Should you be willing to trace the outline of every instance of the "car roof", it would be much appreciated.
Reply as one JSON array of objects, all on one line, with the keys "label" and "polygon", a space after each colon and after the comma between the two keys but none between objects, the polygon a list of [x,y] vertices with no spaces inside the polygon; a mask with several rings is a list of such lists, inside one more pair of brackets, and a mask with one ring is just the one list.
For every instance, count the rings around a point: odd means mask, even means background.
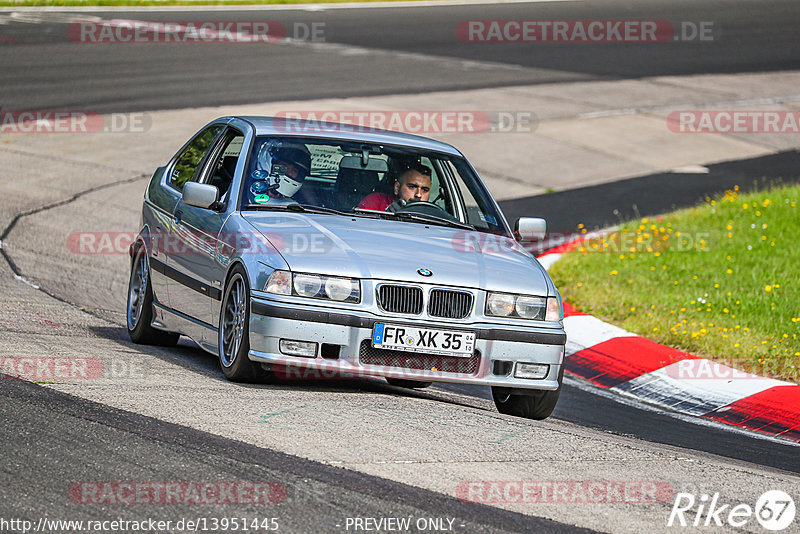
[{"label": "car roof", "polygon": [[451,155],[462,156],[461,152],[451,145],[428,138],[416,135],[352,125],[318,121],[262,116],[238,116],[237,118],[248,122],[254,126],[257,135],[293,136],[297,137],[342,140],[408,147],[434,151]]}]

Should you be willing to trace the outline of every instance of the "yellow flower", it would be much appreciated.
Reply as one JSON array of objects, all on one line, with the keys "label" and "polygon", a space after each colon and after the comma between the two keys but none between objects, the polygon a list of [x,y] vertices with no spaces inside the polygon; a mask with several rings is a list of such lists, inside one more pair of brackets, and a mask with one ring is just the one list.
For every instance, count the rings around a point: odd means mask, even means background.
[{"label": "yellow flower", "polygon": [[609,275],[617,275],[618,273],[618,271],[617,270],[613,270],[611,271],[610,271]]},{"label": "yellow flower", "polygon": [[771,292],[772,290],[772,286],[770,285],[765,285],[764,290],[767,292]]},{"label": "yellow flower", "polygon": [[733,273],[732,269],[728,269],[726,270],[727,274],[731,274]]}]

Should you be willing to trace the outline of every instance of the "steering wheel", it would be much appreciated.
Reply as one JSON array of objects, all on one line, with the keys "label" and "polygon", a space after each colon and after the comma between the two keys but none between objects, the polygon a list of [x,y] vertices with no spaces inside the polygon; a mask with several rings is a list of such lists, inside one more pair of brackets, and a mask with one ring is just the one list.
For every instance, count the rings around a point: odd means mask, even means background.
[{"label": "steering wheel", "polygon": [[406,212],[409,213],[418,213],[424,215],[429,215],[450,220],[456,222],[461,222],[443,208],[433,202],[420,200],[411,200],[404,206],[396,211],[400,213]]}]

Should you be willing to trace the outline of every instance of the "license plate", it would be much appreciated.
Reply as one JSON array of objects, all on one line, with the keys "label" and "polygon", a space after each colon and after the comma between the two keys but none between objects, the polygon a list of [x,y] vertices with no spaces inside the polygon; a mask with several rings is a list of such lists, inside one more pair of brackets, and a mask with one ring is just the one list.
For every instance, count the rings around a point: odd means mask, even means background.
[{"label": "license plate", "polygon": [[468,358],[473,355],[475,344],[475,333],[471,332],[440,330],[407,326],[401,326],[378,323],[374,325],[372,340],[372,346],[376,348],[433,354]]}]

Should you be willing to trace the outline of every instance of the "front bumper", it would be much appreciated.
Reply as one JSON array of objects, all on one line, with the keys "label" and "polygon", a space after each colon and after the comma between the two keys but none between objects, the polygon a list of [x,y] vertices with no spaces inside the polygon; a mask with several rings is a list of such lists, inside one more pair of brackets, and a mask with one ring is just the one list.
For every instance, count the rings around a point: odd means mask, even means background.
[{"label": "front bumper", "polygon": [[[495,323],[460,323],[378,316],[367,311],[283,303],[259,297],[251,297],[250,332],[250,360],[271,364],[290,378],[347,378],[363,376],[382,377],[431,382],[446,382],[555,391],[559,387],[558,378],[563,363],[566,332],[562,329],[532,327],[524,330]],[[472,358],[461,358],[408,353],[371,348],[373,326],[376,322],[422,326],[437,329],[469,331],[476,333],[475,351]],[[316,343],[316,356],[312,358],[281,354],[280,339]],[[542,379],[523,379],[514,377],[517,362],[549,365],[547,373]]]}]

